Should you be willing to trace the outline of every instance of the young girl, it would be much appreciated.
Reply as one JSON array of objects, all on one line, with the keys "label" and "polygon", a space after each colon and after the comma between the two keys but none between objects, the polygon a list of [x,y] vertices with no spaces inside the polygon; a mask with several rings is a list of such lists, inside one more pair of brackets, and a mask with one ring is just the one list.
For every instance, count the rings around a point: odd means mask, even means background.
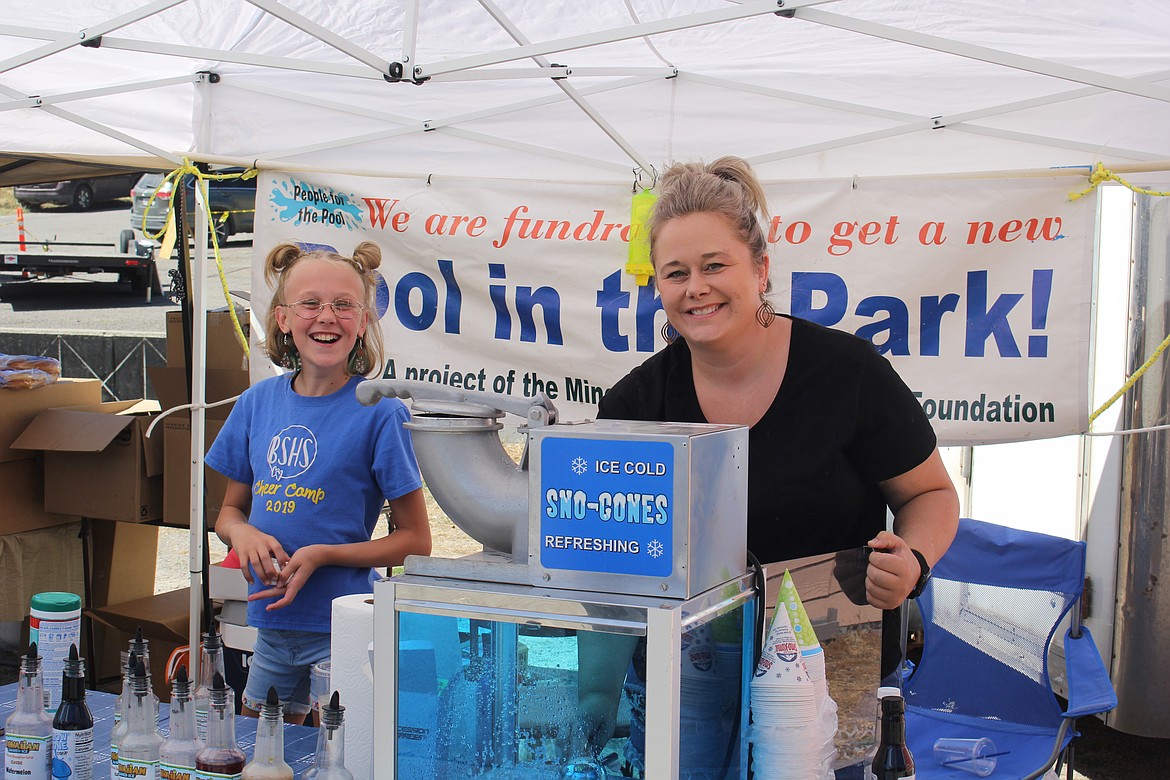
[{"label": "young girl", "polygon": [[[379,247],[363,241],[349,258],[321,248],[306,249],[291,243],[278,244],[266,257],[266,280],[276,287],[266,321],[266,355],[291,372],[256,383],[240,397],[206,457],[206,463],[230,479],[215,530],[222,541],[236,551],[249,586],[248,622],[259,630],[243,700],[245,713],[255,715],[273,685],[291,722],[302,722],[309,709],[309,681],[312,664],[330,658],[331,601],[338,596],[371,591],[371,567],[400,565],[408,554],[430,554],[431,539],[421,480],[408,433],[403,427],[410,414],[400,401],[387,399],[370,408],[358,404],[354,391],[365,375],[380,368],[382,357],[380,331],[371,311],[375,287],[373,273],[382,260]],[[393,533],[372,541],[376,521],[387,499],[391,507]]]}]

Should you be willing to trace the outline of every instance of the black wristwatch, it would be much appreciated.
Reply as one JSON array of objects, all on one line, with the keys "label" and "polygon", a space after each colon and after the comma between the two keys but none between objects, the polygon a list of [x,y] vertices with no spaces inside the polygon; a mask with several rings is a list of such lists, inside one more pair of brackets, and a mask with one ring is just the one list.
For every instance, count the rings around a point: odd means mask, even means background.
[{"label": "black wristwatch", "polygon": [[921,573],[914,587],[909,594],[907,598],[916,599],[921,595],[926,586],[931,574],[931,569],[922,553],[912,548],[911,551],[918,561],[921,568]]}]

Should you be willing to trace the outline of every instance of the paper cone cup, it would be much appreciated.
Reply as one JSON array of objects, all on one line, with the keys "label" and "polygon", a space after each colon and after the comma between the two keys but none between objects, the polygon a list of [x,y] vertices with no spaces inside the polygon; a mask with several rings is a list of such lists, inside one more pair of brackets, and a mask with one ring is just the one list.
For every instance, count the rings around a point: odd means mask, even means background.
[{"label": "paper cone cup", "polygon": [[809,681],[807,670],[802,660],[800,648],[785,610],[777,609],[771,629],[764,645],[755,676],[757,680],[795,684]]},{"label": "paper cone cup", "polygon": [[682,658],[682,666],[681,673],[685,676],[712,676],[716,675],[715,664],[715,652],[716,646],[710,623],[706,623],[683,633],[681,642]]},{"label": "paper cone cup", "polygon": [[802,650],[808,651],[821,646],[813,628],[812,623],[802,603],[791,576],[790,571],[786,570],[783,578],[778,596],[777,613],[783,606],[791,621],[796,639]]}]

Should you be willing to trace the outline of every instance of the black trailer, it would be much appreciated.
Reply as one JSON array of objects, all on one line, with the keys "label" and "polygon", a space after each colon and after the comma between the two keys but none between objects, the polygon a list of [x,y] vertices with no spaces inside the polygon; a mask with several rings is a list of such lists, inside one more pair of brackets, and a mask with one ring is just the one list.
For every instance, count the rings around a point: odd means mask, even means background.
[{"label": "black trailer", "polygon": [[[36,243],[34,251],[14,251],[5,247],[0,262],[0,272],[17,273],[28,279],[56,277],[78,274],[115,273],[121,282],[128,282],[131,293],[144,294],[146,302],[150,302],[153,294],[162,294],[156,263],[157,242],[149,240],[126,241],[120,240],[119,253],[87,253],[83,254],[61,253],[51,250],[52,246],[98,246],[94,244],[77,244],[66,242]],[[9,245],[17,242],[1,242]]]}]

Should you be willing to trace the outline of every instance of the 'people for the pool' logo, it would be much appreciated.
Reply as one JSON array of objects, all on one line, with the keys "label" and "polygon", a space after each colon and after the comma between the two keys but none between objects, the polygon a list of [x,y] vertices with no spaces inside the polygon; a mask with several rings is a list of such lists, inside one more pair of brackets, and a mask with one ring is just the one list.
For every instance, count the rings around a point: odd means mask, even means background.
[{"label": "'people for the pool' logo", "polygon": [[[277,179],[268,198],[274,213],[273,222],[290,223],[295,226],[325,226],[343,228],[352,231],[362,226],[364,219],[357,197],[354,193],[338,191],[329,186],[312,184],[298,179]],[[367,199],[367,205],[373,212],[374,204],[380,204],[382,213],[386,211],[384,199]],[[383,223],[389,213],[381,214]]]},{"label": "'people for the pool' logo", "polygon": [[306,472],[315,460],[318,447],[314,434],[306,426],[294,425],[285,428],[275,435],[270,442],[267,457],[267,462],[270,468],[272,478],[277,480],[295,478]]}]

